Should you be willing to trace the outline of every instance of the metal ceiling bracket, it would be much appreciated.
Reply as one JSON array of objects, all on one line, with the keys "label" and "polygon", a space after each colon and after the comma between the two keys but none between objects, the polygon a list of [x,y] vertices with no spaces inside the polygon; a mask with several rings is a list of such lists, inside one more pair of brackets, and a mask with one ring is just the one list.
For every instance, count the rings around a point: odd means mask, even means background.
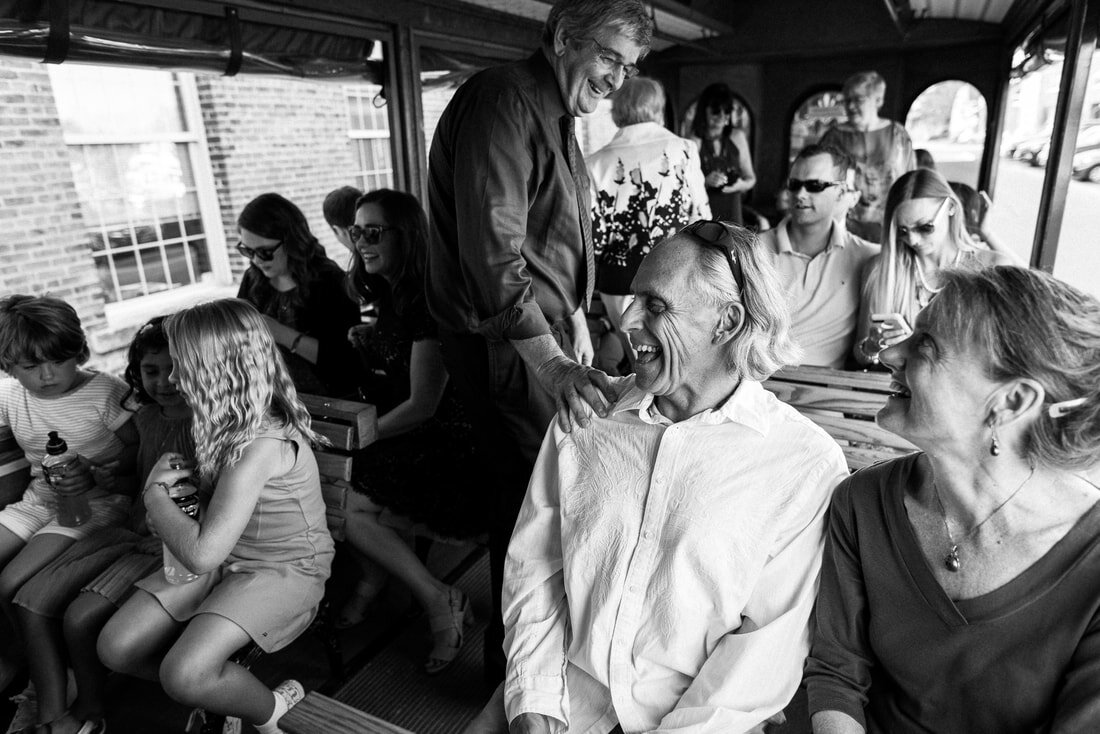
[{"label": "metal ceiling bracket", "polygon": [[233,77],[240,71],[243,60],[243,45],[238,10],[234,7],[226,6],[225,12],[229,35],[230,47],[230,55],[223,75]]}]

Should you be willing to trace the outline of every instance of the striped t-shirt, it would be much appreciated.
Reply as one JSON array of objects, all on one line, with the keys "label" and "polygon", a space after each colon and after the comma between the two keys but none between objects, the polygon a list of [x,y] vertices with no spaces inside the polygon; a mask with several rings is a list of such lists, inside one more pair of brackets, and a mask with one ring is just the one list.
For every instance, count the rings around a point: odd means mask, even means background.
[{"label": "striped t-shirt", "polygon": [[131,418],[132,413],[121,404],[128,391],[127,385],[117,377],[97,372],[86,382],[76,389],[57,397],[43,398],[31,394],[14,378],[0,379],[0,425],[10,426],[15,438],[31,465],[32,474],[36,479],[41,476],[41,463],[50,431],[57,431],[70,450],[95,463],[110,461],[122,451],[123,444],[115,432]]}]

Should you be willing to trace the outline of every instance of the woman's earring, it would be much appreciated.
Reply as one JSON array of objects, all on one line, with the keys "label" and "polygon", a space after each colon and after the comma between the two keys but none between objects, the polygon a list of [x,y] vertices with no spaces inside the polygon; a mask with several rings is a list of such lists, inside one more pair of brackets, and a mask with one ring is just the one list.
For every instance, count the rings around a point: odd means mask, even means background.
[{"label": "woman's earring", "polygon": [[993,456],[1000,456],[1000,447],[995,425],[992,430],[992,438],[990,446],[990,454]]}]

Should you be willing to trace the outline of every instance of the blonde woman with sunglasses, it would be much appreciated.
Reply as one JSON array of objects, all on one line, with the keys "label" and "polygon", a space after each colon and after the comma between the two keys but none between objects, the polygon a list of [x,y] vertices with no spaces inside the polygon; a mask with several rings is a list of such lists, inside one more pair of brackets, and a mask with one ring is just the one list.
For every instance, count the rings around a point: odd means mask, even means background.
[{"label": "blonde woman with sunglasses", "polygon": [[865,366],[877,365],[879,352],[905,339],[911,332],[916,315],[941,288],[941,271],[947,268],[978,269],[995,265],[1017,264],[1007,255],[980,247],[967,232],[961,203],[946,180],[937,171],[918,169],[902,175],[890,188],[885,207],[882,253],[870,262],[863,276],[861,309],[853,354],[858,363]]},{"label": "blonde woman with sunglasses", "polygon": [[236,249],[249,263],[237,296],[251,303],[262,313],[298,391],[341,397],[355,394],[360,375],[359,364],[346,337],[348,330],[360,321],[358,306],[343,289],[344,271],[329,257],[310,229],[305,216],[295,204],[277,193],[265,193],[255,198],[244,207],[237,221],[240,238]]}]

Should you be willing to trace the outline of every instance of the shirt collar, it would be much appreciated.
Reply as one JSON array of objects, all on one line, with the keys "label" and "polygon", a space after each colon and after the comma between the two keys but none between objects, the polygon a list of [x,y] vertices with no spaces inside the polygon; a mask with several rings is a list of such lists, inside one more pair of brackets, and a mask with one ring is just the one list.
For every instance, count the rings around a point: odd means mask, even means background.
[{"label": "shirt collar", "polygon": [[[696,423],[703,425],[713,425],[725,422],[737,423],[766,436],[768,421],[768,402],[770,394],[756,381],[743,379],[732,395],[717,408],[705,410],[680,422],[681,424]],[[659,412],[655,403],[655,396],[640,389],[632,381],[630,387],[617,402],[611,414],[623,412],[636,413],[639,420],[645,423],[657,425],[674,425],[671,420]]]},{"label": "shirt collar", "polygon": [[549,60],[543,50],[539,49],[532,54],[526,62],[536,84],[540,101],[546,113],[546,119],[553,119],[570,116],[565,106],[561,91]]},{"label": "shirt collar", "polygon": [[[790,215],[786,215],[776,227],[776,239],[779,254],[802,254],[796,252],[791,245],[788,228],[790,221]],[[837,248],[845,248],[847,230],[842,224],[834,220],[830,229],[829,238],[825,251]]]}]

